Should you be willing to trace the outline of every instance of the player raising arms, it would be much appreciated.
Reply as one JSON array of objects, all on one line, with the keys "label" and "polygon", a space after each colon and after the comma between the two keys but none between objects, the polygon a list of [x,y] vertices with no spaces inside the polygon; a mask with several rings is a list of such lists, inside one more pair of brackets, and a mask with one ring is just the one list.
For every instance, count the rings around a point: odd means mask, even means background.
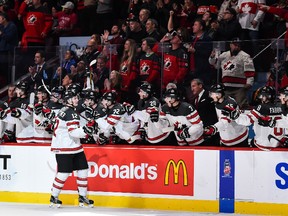
[{"label": "player raising arms", "polygon": [[87,160],[82,146],[80,142],[80,138],[86,137],[90,135],[94,132],[96,125],[95,121],[89,121],[86,125],[81,128],[80,125],[80,119],[79,114],[74,110],[78,105],[79,97],[78,99],[78,94],[73,91],[66,91],[64,97],[66,103],[64,107],[60,110],[56,117],[56,121],[52,140],[51,149],[56,155],[57,167],[58,172],[57,173],[54,182],[53,181],[52,194],[50,200],[50,206],[55,206],[59,207],[62,203],[58,198],[59,195],[69,175],[73,170],[77,170],[77,181],[79,197],[79,206],[85,206],[83,205],[93,206],[94,201],[87,198],[87,191],[88,165]]}]

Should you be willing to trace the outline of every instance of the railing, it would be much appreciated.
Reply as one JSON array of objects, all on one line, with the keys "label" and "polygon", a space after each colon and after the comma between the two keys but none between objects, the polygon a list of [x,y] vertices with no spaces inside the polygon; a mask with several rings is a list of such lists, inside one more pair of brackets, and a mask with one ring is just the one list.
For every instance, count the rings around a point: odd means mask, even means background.
[{"label": "railing", "polygon": [[[79,38],[74,44],[73,37],[64,40],[67,41],[62,46],[48,47],[41,47],[15,48],[14,53],[10,53],[6,58],[2,58],[5,67],[1,69],[3,71],[0,76],[1,87],[22,79],[28,75],[28,67],[34,64],[34,55],[37,50],[44,50],[46,54],[46,61],[49,67],[52,67],[54,71],[64,62],[64,55],[66,50],[71,49],[75,51],[80,55],[84,48],[83,46],[87,43],[87,37],[83,37],[83,39],[79,44]],[[285,71],[281,71],[281,67],[273,67],[273,65],[283,65],[286,59],[286,51],[284,43],[284,39],[279,38],[268,40],[246,41],[241,41],[242,50],[248,53],[253,59],[257,74],[256,77],[254,86],[252,91],[265,84],[267,80],[268,74],[271,70],[271,66],[277,83],[280,83],[282,76]],[[216,50],[218,55],[223,52],[229,50],[229,45],[230,41],[214,41],[212,42],[198,42],[205,46],[210,47],[207,50],[209,56],[212,49]],[[163,81],[163,64],[164,60],[163,58],[164,54],[169,48],[169,43],[159,43],[157,51],[161,60],[161,81]],[[221,70],[211,69],[213,73],[211,78],[213,83],[221,82]],[[116,45],[109,45],[106,51],[111,65],[112,56],[115,51]],[[183,42],[184,47],[190,46],[192,42]],[[209,64],[207,59],[203,59],[203,64]],[[99,50],[103,49],[100,44]],[[137,47],[142,47],[139,43]]]}]

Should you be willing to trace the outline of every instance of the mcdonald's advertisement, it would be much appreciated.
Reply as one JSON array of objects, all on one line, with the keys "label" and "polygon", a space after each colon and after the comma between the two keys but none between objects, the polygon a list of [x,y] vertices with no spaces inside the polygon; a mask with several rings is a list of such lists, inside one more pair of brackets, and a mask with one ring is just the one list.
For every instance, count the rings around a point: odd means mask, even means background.
[{"label": "mcdonald's advertisement", "polygon": [[[85,148],[85,153],[89,164],[88,185],[88,191],[107,192],[135,193],[152,194],[178,195],[193,196],[194,194],[194,150],[168,149],[146,148],[148,149],[128,148],[118,148],[101,147],[97,148]],[[72,176],[69,177],[64,187],[64,190],[77,190],[76,179],[76,175],[75,171]]]}]

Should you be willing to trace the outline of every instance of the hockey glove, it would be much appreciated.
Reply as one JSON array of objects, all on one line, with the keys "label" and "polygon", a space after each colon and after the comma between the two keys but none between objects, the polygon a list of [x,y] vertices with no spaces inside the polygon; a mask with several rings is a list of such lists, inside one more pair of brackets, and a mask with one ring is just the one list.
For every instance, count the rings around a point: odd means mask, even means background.
[{"label": "hockey glove", "polygon": [[93,120],[89,121],[88,122],[83,128],[84,131],[87,135],[92,136],[92,135],[94,132],[96,128],[96,122]]},{"label": "hockey glove", "polygon": [[1,120],[5,119],[7,115],[6,110],[3,110],[1,107],[0,109],[0,118]]},{"label": "hockey glove", "polygon": [[237,109],[230,106],[225,106],[222,111],[221,111],[223,115],[228,117],[232,120],[236,120],[239,116],[240,115],[240,111]]},{"label": "hockey glove", "polygon": [[210,137],[214,135],[218,132],[217,128],[213,125],[209,125],[211,126],[208,126],[204,128],[204,133],[202,134],[206,137]]},{"label": "hockey glove", "polygon": [[22,114],[20,110],[16,108],[15,108],[11,110],[11,116],[16,118],[20,118],[21,114]]},{"label": "hockey glove", "polygon": [[108,143],[109,142],[109,138],[108,138],[103,134],[105,133],[100,133],[99,136],[98,141],[100,145],[103,145]]},{"label": "hockey glove", "polygon": [[43,106],[43,104],[41,103],[36,103],[34,106],[34,112],[37,116],[38,115],[42,112]]},{"label": "hockey glove", "polygon": [[185,127],[187,128],[182,129],[177,132],[177,136],[181,139],[183,139],[190,138],[189,129],[189,127]]},{"label": "hockey glove", "polygon": [[135,106],[125,102],[124,101],[123,105],[128,115],[130,115],[134,113],[135,111]]},{"label": "hockey glove", "polygon": [[271,127],[271,128],[275,127],[276,123],[276,120],[268,116],[261,116],[258,120],[258,124],[265,127]]},{"label": "hockey glove", "polygon": [[279,147],[284,147],[288,146],[288,137],[287,136],[283,136],[280,141],[279,143]]},{"label": "hockey glove", "polygon": [[43,111],[43,113],[44,117],[50,120],[54,119],[55,115],[55,111],[54,113],[50,108],[44,107],[42,111]]},{"label": "hockey glove", "polygon": [[14,132],[9,130],[5,130],[3,137],[3,140],[6,142],[12,142],[16,141],[15,134]]},{"label": "hockey glove", "polygon": [[152,108],[148,108],[147,111],[150,115],[150,118],[151,122],[158,122],[159,118],[159,112],[157,108],[155,107],[150,107]]},{"label": "hockey glove", "polygon": [[100,116],[98,112],[92,108],[90,107],[86,107],[85,110],[85,115],[89,117],[94,119],[98,119]]}]

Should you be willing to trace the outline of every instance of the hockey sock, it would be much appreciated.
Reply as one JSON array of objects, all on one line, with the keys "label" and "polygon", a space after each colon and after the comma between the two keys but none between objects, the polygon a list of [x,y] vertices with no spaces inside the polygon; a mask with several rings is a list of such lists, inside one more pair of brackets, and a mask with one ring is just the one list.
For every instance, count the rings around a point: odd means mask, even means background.
[{"label": "hockey sock", "polygon": [[52,192],[52,196],[57,197],[60,193],[69,175],[69,173],[62,173],[58,172],[56,175],[56,176],[53,183]]},{"label": "hockey sock", "polygon": [[82,196],[86,197],[87,193],[88,179],[87,180],[88,174],[88,169],[83,169],[85,170],[78,170],[77,173],[77,183],[78,187],[79,195]]}]

